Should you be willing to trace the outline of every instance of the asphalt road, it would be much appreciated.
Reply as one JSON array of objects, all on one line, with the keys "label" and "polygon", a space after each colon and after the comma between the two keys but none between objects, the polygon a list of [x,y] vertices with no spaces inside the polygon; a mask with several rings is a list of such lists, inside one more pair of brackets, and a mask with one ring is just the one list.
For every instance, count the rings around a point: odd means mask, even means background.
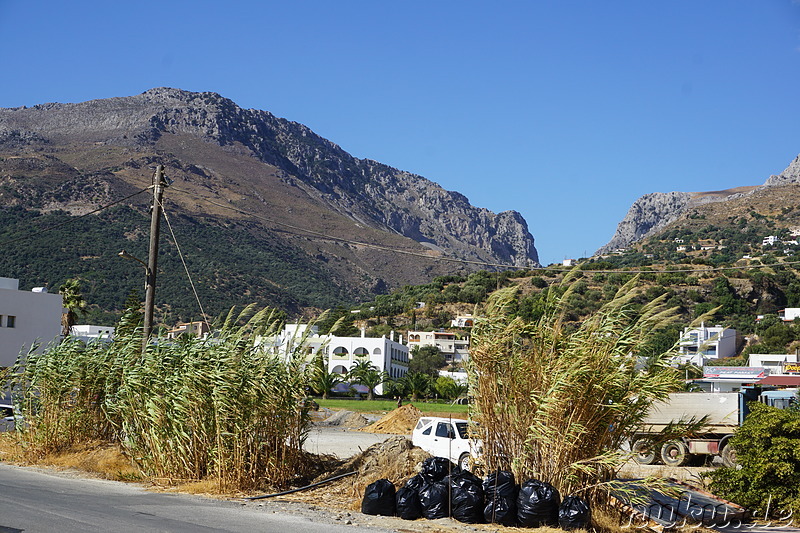
[{"label": "asphalt road", "polygon": [[248,532],[253,531],[283,533],[290,531],[317,533],[340,533],[358,531],[388,532],[388,529],[347,524],[347,519],[313,507],[274,502],[266,503],[223,501],[189,495],[154,493],[136,485],[101,480],[69,477],[52,473],[0,464],[0,533],[33,532],[209,532],[213,531],[234,532]]}]

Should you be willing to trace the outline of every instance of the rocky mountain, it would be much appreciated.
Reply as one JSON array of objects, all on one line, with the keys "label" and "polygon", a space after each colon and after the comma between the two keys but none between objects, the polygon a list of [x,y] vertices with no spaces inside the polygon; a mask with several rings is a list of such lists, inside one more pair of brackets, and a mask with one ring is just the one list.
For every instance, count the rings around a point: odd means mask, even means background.
[{"label": "rocky mountain", "polygon": [[594,253],[598,255],[625,248],[659,232],[688,213],[692,209],[708,203],[733,201],[772,187],[778,187],[800,182],[800,154],[781,174],[770,176],[763,185],[741,187],[725,190],[694,193],[683,192],[653,193],[645,195],[635,201],[624,218],[618,225],[615,234],[609,242]]},{"label": "rocky mountain", "polygon": [[[538,255],[525,220],[515,210],[497,214],[472,206],[467,198],[422,177],[373,161],[354,157],[301,124],[279,118],[266,111],[241,108],[219,95],[159,87],[138,95],[72,104],[54,103],[0,110],[0,215],[14,218],[16,231],[6,224],[5,237],[17,239],[12,231],[25,232],[21,220],[32,215],[81,217],[80,224],[94,223],[121,231],[129,249],[142,244],[142,227],[123,227],[124,223],[139,224],[137,217],[146,218],[148,194],[137,194],[109,211],[98,209],[149,186],[154,165],[163,164],[172,183],[165,196],[165,208],[190,235],[199,256],[229,238],[237,242],[234,249],[270,250],[261,274],[242,274],[242,264],[224,260],[203,274],[210,288],[225,286],[232,277],[241,279],[236,289],[252,295],[263,291],[265,304],[280,294],[280,307],[296,310],[337,301],[357,301],[408,283],[424,283],[434,276],[473,271],[482,263],[537,267]],[[17,253],[19,246],[0,260],[0,275],[19,277],[22,285],[46,282]],[[297,291],[297,275],[287,280],[287,262],[309,273],[323,288]],[[89,246],[80,251],[83,262],[104,254]],[[64,274],[87,276],[86,268],[67,268]],[[113,210],[131,210],[106,221]],[[280,279],[274,279],[272,265],[279,265]],[[235,303],[247,299],[236,294]]]}]

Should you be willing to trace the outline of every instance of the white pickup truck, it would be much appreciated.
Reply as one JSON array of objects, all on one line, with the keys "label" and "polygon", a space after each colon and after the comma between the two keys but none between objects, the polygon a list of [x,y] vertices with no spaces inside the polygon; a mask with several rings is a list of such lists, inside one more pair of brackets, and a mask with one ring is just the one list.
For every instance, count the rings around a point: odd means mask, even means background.
[{"label": "white pickup truck", "polygon": [[470,465],[470,457],[477,458],[480,452],[480,443],[468,438],[468,420],[437,417],[421,417],[412,433],[412,443],[435,456],[446,458],[463,469],[468,470]]}]

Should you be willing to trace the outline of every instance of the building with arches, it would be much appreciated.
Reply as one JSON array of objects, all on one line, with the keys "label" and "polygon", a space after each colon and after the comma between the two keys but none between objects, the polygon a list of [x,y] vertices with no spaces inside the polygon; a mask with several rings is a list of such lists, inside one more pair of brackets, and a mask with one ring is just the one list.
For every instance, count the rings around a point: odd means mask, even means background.
[{"label": "building with arches", "polygon": [[[367,360],[380,371],[385,371],[391,379],[400,379],[408,373],[409,349],[404,343],[401,335],[396,341],[394,332],[388,337],[375,338],[367,337],[363,329],[360,337],[343,337],[332,335],[318,335],[318,327],[294,324],[287,324],[279,338],[267,342],[261,341],[262,346],[269,347],[281,353],[288,355],[298,348],[306,352],[306,358],[310,363],[321,351],[328,365],[328,371],[344,375],[357,363]],[[382,385],[375,388],[376,394],[382,394],[383,390]]]}]

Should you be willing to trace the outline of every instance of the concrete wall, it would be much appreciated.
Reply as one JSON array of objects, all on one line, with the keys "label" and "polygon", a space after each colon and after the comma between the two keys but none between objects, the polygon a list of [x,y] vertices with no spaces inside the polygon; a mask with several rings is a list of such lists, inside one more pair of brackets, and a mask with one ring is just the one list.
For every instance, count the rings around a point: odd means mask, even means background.
[{"label": "concrete wall", "polygon": [[[60,341],[62,306],[62,298],[60,294],[54,294],[16,290],[16,283],[9,283],[11,278],[0,278],[0,367],[13,366],[21,350],[27,352],[31,345],[39,342],[40,350],[49,343]],[[9,317],[13,317],[13,327],[9,327]]]}]

